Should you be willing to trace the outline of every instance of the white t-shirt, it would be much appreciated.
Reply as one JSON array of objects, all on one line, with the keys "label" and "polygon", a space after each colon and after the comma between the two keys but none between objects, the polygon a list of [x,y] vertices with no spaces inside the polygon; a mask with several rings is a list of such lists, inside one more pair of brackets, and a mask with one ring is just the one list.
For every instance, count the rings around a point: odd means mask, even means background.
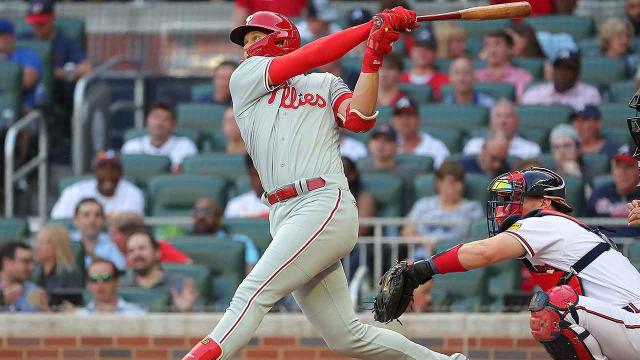
[{"label": "white t-shirt", "polygon": [[[420,132],[421,141],[411,154],[416,155],[422,155],[432,157],[434,161],[434,168],[438,169],[444,160],[448,157],[450,153],[444,142],[424,132]],[[402,155],[403,139],[399,135],[398,142],[398,153]]]},{"label": "white t-shirt", "polygon": [[82,199],[89,198],[94,198],[101,203],[106,214],[118,212],[133,212],[144,217],[144,195],[140,189],[130,182],[121,178],[116,187],[113,197],[106,197],[98,191],[96,178],[77,182],[64,190],[52,209],[51,214],[51,219],[60,219],[73,218],[76,206]]},{"label": "white t-shirt", "polygon": [[[511,141],[509,147],[508,154],[522,159],[528,159],[538,157],[541,152],[541,148],[537,143],[527,140],[516,135]],[[476,155],[480,152],[485,140],[483,137],[475,137],[470,139],[464,147],[463,152],[466,155]]]},{"label": "white t-shirt", "polygon": [[172,167],[177,168],[182,162],[185,157],[197,154],[198,152],[197,148],[190,138],[179,136],[172,136],[159,148],[152,145],[149,136],[145,134],[145,136],[134,138],[127,141],[123,146],[121,152],[124,154],[139,154],[160,155],[169,157],[172,163]]},{"label": "white t-shirt", "polygon": [[254,191],[250,191],[233,198],[228,202],[224,212],[224,218],[268,218],[269,212],[269,207],[262,202],[260,198],[256,195]]},{"label": "white t-shirt", "polygon": [[367,149],[365,145],[361,142],[357,140],[346,136],[342,136],[340,144],[340,151],[341,155],[346,157],[353,161],[357,161],[358,159],[363,158],[367,156]]},{"label": "white t-shirt", "polygon": [[[526,249],[526,258],[530,260],[533,265],[548,265],[561,270],[566,271],[590,250],[603,241],[599,236],[585,229],[573,221],[560,216],[549,215],[540,217],[530,217],[518,221],[505,232],[515,237]],[[584,269],[579,275],[582,281],[585,296],[591,297],[622,308],[630,303],[640,304],[640,274],[627,258],[619,252],[612,249],[603,253]]]}]

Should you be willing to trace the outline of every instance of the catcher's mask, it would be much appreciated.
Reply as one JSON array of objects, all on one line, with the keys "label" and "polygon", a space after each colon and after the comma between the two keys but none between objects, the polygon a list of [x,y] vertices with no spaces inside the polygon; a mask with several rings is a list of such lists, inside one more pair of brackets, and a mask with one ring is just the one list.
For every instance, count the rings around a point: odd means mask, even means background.
[{"label": "catcher's mask", "polygon": [[640,161],[640,97],[640,90],[638,90],[632,98],[628,106],[636,110],[635,116],[627,119],[629,130],[636,147],[633,155],[635,159]]},{"label": "catcher's mask", "polygon": [[556,173],[548,169],[539,167],[531,167],[526,169],[503,174],[492,180],[488,187],[490,194],[490,199],[487,203],[487,220],[489,233],[492,237],[501,231],[501,226],[509,216],[522,216],[524,197],[541,197],[548,198],[552,200],[557,210],[564,213],[570,213],[573,209],[565,200],[566,192],[565,183],[562,177]]},{"label": "catcher's mask", "polygon": [[245,25],[238,26],[230,32],[230,41],[244,48],[244,36],[251,31],[258,30],[266,33],[267,35],[254,43],[247,50],[247,57],[260,56],[273,57],[283,55],[292,52],[300,47],[301,41],[298,30],[294,24],[286,17],[278,13],[267,11],[259,11],[247,17]]}]

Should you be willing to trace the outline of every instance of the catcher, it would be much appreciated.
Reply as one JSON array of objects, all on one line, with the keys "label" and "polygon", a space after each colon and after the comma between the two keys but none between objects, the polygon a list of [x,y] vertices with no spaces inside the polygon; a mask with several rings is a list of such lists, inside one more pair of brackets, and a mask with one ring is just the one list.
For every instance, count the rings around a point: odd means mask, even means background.
[{"label": "catcher", "polygon": [[[629,130],[636,147],[633,156],[640,161],[640,91],[639,89],[632,98],[628,106],[636,110],[636,116],[627,119]],[[630,226],[640,226],[640,199],[632,201],[629,206],[628,222]]]},{"label": "catcher", "polygon": [[488,188],[491,196],[487,206],[487,216],[490,238],[459,245],[425,260],[412,263],[404,261],[396,265],[383,276],[381,289],[375,300],[375,319],[386,323],[399,317],[409,304],[414,289],[438,274],[461,272],[487,266],[508,259],[521,259],[542,289],[534,294],[529,307],[531,313],[530,326],[533,337],[541,343],[553,359],[604,359],[623,360],[640,358],[640,274],[603,234],[568,215],[573,209],[565,200],[565,182],[559,175],[548,169],[533,167],[500,175],[491,182]]}]

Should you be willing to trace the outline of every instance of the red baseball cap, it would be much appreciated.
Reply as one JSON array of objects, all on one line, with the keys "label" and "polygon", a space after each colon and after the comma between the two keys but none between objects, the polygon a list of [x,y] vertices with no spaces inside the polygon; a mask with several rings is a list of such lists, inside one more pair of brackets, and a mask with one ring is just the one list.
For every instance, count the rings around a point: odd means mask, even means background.
[{"label": "red baseball cap", "polygon": [[54,2],[51,0],[31,0],[28,7],[27,14],[25,20],[28,24],[35,25],[40,25],[49,23],[53,21],[54,17]]},{"label": "red baseball cap", "polygon": [[624,144],[619,148],[617,153],[613,156],[613,160],[615,161],[619,161],[635,166],[638,164],[638,160],[635,159],[630,151],[630,147],[628,144]]}]

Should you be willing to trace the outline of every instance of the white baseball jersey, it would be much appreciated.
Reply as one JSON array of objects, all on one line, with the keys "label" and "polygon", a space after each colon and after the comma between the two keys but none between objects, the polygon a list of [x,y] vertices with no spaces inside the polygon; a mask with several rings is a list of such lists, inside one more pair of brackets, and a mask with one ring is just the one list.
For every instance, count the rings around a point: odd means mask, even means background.
[{"label": "white baseball jersey", "polygon": [[82,200],[86,198],[96,198],[104,208],[106,214],[121,212],[133,212],[141,216],[144,216],[144,195],[141,190],[132,183],[124,179],[120,179],[117,185],[113,196],[107,197],[101,194],[98,190],[97,179],[89,179],[80,181],[66,188],[62,193],[52,209],[51,214],[51,219],[62,219],[73,218],[76,205]]},{"label": "white baseball jersey", "polygon": [[[296,76],[276,87],[268,85],[267,71],[272,58],[254,56],[244,61],[232,74],[230,82],[234,113],[248,152],[251,156],[258,172],[265,191],[269,192],[281,186],[292,183],[296,180],[334,174],[344,176],[339,149],[339,142],[333,106],[338,97],[350,91],[341,79],[329,73],[314,73]],[[326,109],[326,111],[312,111],[318,108]]]},{"label": "white baseball jersey", "polygon": [[224,218],[268,218],[269,211],[269,207],[263,203],[253,190],[250,191],[233,198],[228,202],[224,211]]},{"label": "white baseball jersey", "polygon": [[174,168],[179,167],[185,157],[197,154],[198,150],[193,141],[186,137],[180,136],[170,136],[167,140],[161,147],[156,147],[152,144],[149,136],[147,135],[140,137],[131,139],[124,143],[121,153],[126,154],[139,154],[160,155],[169,157]]}]

